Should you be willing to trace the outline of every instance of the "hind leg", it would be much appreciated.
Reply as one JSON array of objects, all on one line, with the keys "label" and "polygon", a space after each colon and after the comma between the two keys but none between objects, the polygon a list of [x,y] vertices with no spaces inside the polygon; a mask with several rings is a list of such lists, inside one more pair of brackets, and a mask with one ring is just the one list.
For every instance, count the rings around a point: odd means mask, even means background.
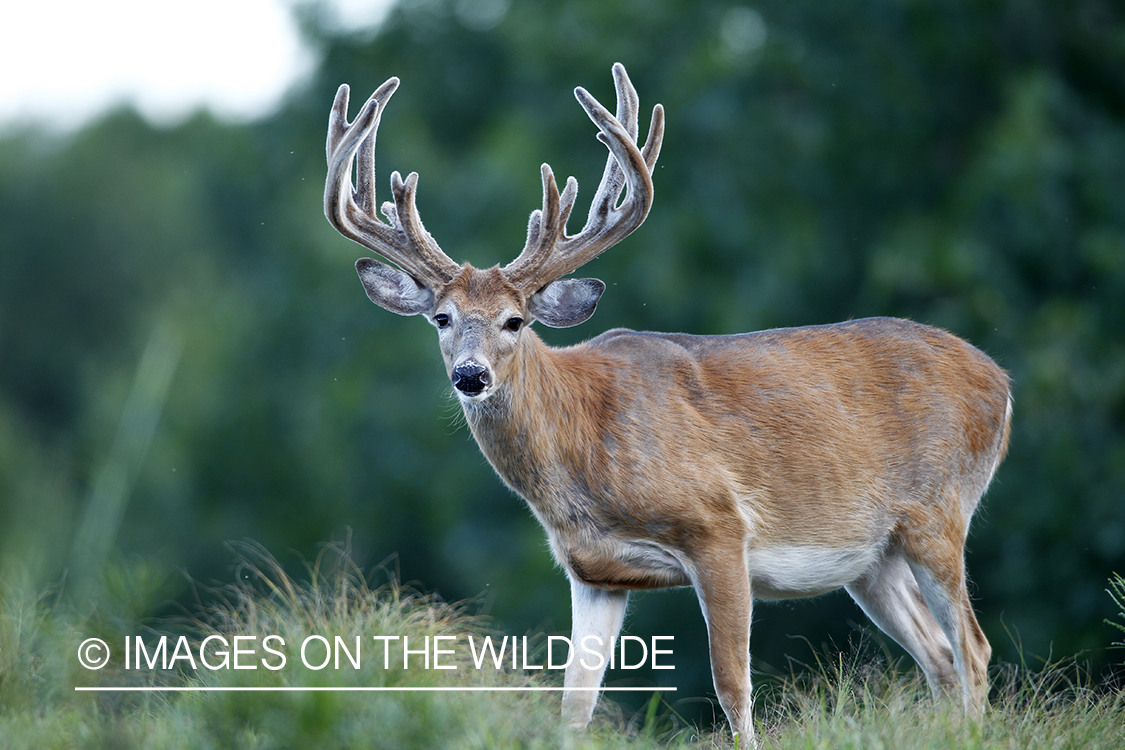
[{"label": "hind leg", "polygon": [[959,564],[954,571],[941,559],[935,565],[930,554],[909,563],[928,607],[952,646],[954,666],[961,685],[962,699],[965,712],[971,716],[979,716],[987,706],[988,694],[987,668],[991,653],[991,648],[976,619],[967,590],[963,564]]},{"label": "hind leg", "polygon": [[955,689],[958,683],[958,676],[949,642],[927,605],[906,559],[900,550],[895,550],[888,554],[873,571],[862,579],[846,587],[849,594],[879,628],[907,651],[921,668],[935,696]]},{"label": "hind leg", "polygon": [[916,516],[911,524],[903,524],[898,530],[899,543],[927,606],[952,647],[953,663],[960,684],[962,701],[966,714],[976,716],[983,712],[987,704],[988,688],[987,669],[991,648],[976,619],[967,590],[964,560],[964,548],[969,520],[977,502],[966,503],[961,500],[965,494],[951,491],[943,499]]}]

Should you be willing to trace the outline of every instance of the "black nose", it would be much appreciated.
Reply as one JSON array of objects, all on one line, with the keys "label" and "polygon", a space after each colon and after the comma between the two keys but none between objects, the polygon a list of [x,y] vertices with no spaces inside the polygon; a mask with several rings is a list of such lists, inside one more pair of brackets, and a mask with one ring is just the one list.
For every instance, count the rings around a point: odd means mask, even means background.
[{"label": "black nose", "polygon": [[468,362],[453,369],[451,378],[453,386],[458,390],[469,395],[475,395],[484,390],[490,384],[490,375],[486,367],[474,362]]}]

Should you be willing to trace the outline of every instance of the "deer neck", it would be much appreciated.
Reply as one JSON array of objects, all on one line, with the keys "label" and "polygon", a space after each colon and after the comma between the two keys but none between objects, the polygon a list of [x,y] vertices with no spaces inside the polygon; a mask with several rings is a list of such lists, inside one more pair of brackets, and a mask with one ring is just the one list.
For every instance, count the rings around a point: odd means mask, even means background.
[{"label": "deer neck", "polygon": [[531,330],[524,331],[509,377],[487,401],[463,403],[466,420],[481,450],[502,479],[529,503],[542,520],[550,521],[560,507],[558,492],[588,494],[607,462],[602,437],[614,401],[608,368],[583,345],[559,350],[547,346]]}]

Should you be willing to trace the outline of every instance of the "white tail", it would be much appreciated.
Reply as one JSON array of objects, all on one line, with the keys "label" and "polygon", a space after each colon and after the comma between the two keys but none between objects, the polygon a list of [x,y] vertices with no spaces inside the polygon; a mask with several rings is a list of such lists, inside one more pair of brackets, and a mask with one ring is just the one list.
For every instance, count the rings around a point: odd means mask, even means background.
[{"label": "white tail", "polygon": [[[548,348],[530,328],[534,320],[553,327],[575,325],[589,318],[606,286],[597,279],[561,279],[639,227],[652,204],[652,173],[663,136],[663,110],[656,106],[645,145],[637,147],[637,96],[622,66],[614,66],[618,113],[614,117],[581,88],[575,94],[611,152],[584,229],[572,237],[564,229],[578,191],[573,177],[560,195],[550,168],[543,164],[543,207],[532,214],[525,248],[507,267],[481,270],[450,260],[423,228],[414,203],[417,175],[391,177],[394,201],[383,206],[389,226],[374,215],[374,145],[379,116],[398,83],[394,77],[377,90],[351,125],[346,121],[347,87],[340,87],[329,124],[326,214],[340,232],[400,266],[363,258],[356,266],[370,300],[398,315],[425,315],[436,327],[446,368],[480,448],[503,480],[526,500],[546,531],[555,557],[571,579],[574,644],[593,634],[606,644],[621,630],[628,590],[693,585],[706,618],[715,688],[733,732],[752,738],[749,644],[752,599],[812,596],[844,586],[875,623],[915,658],[936,694],[956,692],[968,713],[980,712],[986,704],[989,645],[975,618],[966,587],[963,553],[970,520],[1006,449],[1011,411],[1008,376],[986,355],[949,333],[903,320],[880,319],[725,336],[643,333],[616,328],[574,348]],[[597,693],[573,690],[563,697],[565,719],[578,728],[590,722]],[[566,672],[565,687],[599,687],[604,673],[575,661]],[[350,172],[358,153],[359,169],[354,189]]]}]

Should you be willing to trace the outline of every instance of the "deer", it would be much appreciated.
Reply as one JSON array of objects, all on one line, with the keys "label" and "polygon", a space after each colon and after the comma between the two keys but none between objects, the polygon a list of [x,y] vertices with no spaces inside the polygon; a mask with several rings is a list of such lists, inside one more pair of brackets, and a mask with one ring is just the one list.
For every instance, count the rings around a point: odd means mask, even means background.
[{"label": "deer", "polygon": [[[610,154],[583,228],[571,236],[565,228],[577,198],[577,180],[569,176],[561,193],[549,164],[541,165],[542,206],[531,213],[524,248],[511,263],[482,270],[450,259],[424,228],[416,204],[418,173],[390,175],[392,197],[376,216],[374,153],[379,120],[400,79],[393,77],[378,87],[349,123],[349,86],[340,86],[330,111],[324,213],[335,230],[382,258],[359,258],[355,267],[369,300],[393,314],[424,317],[435,327],[447,374],[474,439],[502,481],[524,500],[545,531],[553,557],[569,579],[572,613],[571,643],[608,653],[622,628],[630,591],[692,586],[705,619],[714,689],[733,735],[754,743],[749,642],[753,601],[817,596],[843,587],[876,625],[915,659],[936,698],[953,700],[966,715],[977,716],[987,707],[990,645],[975,617],[963,558],[970,521],[1008,448],[1012,405],[1009,377],[989,356],[950,332],[889,316],[729,335],[640,332],[618,327],[570,347],[548,347],[531,326],[570,327],[589,320],[606,286],[602,280],[568,276],[640,227],[653,204],[653,174],[664,135],[664,109],[655,105],[644,145],[638,145],[639,98],[623,66],[615,63],[616,116],[580,86],[574,93]],[[608,659],[574,659],[564,673],[562,719],[579,731],[591,722]]]}]

